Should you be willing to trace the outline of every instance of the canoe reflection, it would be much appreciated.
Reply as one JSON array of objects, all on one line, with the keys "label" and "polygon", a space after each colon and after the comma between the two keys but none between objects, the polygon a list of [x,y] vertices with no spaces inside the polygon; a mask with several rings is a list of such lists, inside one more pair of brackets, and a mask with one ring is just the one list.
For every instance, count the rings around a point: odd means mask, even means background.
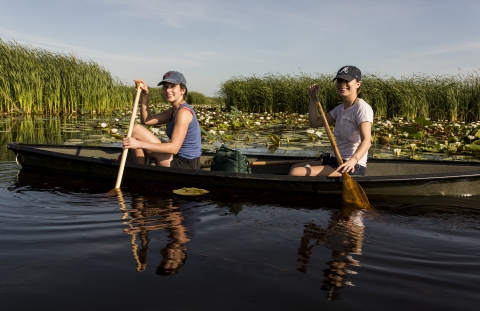
[{"label": "canoe reflection", "polygon": [[322,245],[331,250],[332,254],[331,260],[327,262],[328,267],[322,271],[324,277],[321,289],[325,292],[324,297],[329,300],[336,300],[340,299],[340,290],[346,286],[354,286],[353,283],[347,280],[347,274],[358,274],[351,267],[360,267],[360,261],[353,258],[352,255],[361,255],[362,244],[363,240],[365,227],[363,221],[366,210],[344,205],[338,211],[333,213],[326,229],[312,222],[305,224],[300,246],[298,253],[299,257],[297,260],[301,265],[297,270],[303,273],[307,273],[307,268],[315,246]]},{"label": "canoe reflection", "polygon": [[[186,202],[180,207],[175,205],[171,199],[162,200],[143,196],[132,197],[131,208],[127,208],[122,198],[120,203],[123,214],[122,218],[129,221],[124,222],[126,227],[123,231],[131,236],[132,253],[136,262],[136,271],[141,272],[147,268],[147,255],[149,248],[149,232],[159,230],[167,230],[169,241],[164,248],[160,251],[162,259],[156,270],[157,274],[166,276],[178,273],[180,268],[186,263],[187,255],[185,245],[193,234],[193,226],[188,226],[187,222],[192,224],[198,220],[195,217],[195,210],[194,206],[188,206],[191,202]],[[140,245],[136,244],[138,236]]]}]

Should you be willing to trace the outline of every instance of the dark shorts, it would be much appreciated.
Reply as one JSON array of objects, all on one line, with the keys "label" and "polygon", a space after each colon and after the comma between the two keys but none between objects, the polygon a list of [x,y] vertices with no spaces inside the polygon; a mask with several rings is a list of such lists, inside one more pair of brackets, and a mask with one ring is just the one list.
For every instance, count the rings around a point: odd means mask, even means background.
[{"label": "dark shorts", "polygon": [[170,167],[174,168],[189,169],[200,169],[201,164],[200,161],[200,157],[199,157],[192,159],[187,159],[177,155],[173,155],[173,159],[170,163]]},{"label": "dark shorts", "polygon": [[[349,172],[348,174],[350,175],[365,176],[366,172],[366,167],[358,164],[356,164],[353,172]],[[322,164],[322,165],[326,166],[326,165],[330,166],[335,169],[339,166],[336,158],[334,157],[329,157],[327,160],[326,158]],[[344,162],[347,160],[343,160]]]}]

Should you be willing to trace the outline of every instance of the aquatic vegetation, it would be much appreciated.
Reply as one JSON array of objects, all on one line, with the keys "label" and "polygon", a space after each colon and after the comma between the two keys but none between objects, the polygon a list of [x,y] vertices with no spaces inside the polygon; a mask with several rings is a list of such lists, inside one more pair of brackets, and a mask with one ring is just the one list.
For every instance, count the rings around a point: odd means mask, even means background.
[{"label": "aquatic vegetation", "polygon": [[114,77],[104,68],[92,61],[80,59],[73,54],[58,54],[49,52],[45,50],[19,44],[15,42],[6,42],[0,39],[0,107],[4,114],[52,114],[91,113],[102,114],[114,108],[122,106],[131,101],[133,88],[128,88],[120,81]]},{"label": "aquatic vegetation", "polygon": [[[256,150],[254,152],[293,152],[298,154],[304,152],[312,153],[331,152],[331,146],[323,128],[317,129],[309,128],[308,114],[268,113],[246,113],[235,108],[227,110],[214,105],[194,105],[201,128],[204,150],[213,150],[224,143],[238,149]],[[372,146],[370,152],[371,157],[409,158],[416,160],[427,158],[439,159],[452,156],[466,158],[480,158],[480,122],[451,122],[444,120],[430,120],[426,118],[394,118],[376,117],[372,129]],[[106,117],[96,115],[49,118],[2,119],[1,130],[9,133],[0,137],[4,146],[11,141],[60,144],[66,142],[72,144],[119,144],[128,131],[131,112],[126,110]],[[160,139],[167,140],[165,125],[146,127]],[[159,103],[152,105],[153,109],[163,110],[167,108],[168,104]]]},{"label": "aquatic vegetation", "polygon": [[[476,72],[465,75],[449,76],[440,76],[420,74],[400,78],[384,77],[373,74],[364,74],[361,95],[373,108],[377,116],[389,118],[404,116],[411,118],[420,117],[438,119],[447,119],[453,122],[460,120],[471,121],[480,119],[480,76]],[[235,76],[222,83],[217,95],[225,101],[227,109],[234,107],[247,112],[266,112],[270,113],[281,112],[294,113],[308,110],[308,96],[306,90],[308,86],[314,83],[319,84],[322,90],[319,98],[327,111],[332,109],[340,102],[332,81],[333,75],[320,74],[314,75],[309,75],[302,73],[298,75],[286,75],[269,73],[261,77],[254,75],[249,77],[243,76]]]},{"label": "aquatic vegetation", "polygon": [[[7,42],[0,39],[0,112],[4,115],[62,115],[77,114],[84,115],[91,114],[95,115],[110,114],[115,110],[124,110],[131,106],[135,95],[134,85],[128,85],[116,77],[112,76],[108,70],[92,61],[80,59],[73,53],[66,54],[60,53],[54,53],[27,45],[22,45],[15,42]],[[188,96],[189,101],[196,104],[221,104],[218,98],[209,98],[198,92],[190,92]],[[166,103],[160,87],[150,87],[150,101],[156,103]]]}]

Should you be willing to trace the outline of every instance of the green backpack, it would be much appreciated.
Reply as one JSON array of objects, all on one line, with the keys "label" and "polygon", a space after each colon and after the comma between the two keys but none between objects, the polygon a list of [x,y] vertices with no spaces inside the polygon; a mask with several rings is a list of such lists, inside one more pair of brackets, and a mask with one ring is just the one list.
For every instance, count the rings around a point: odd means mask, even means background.
[{"label": "green backpack", "polygon": [[216,153],[211,164],[211,171],[222,171],[240,173],[251,173],[251,168],[249,163],[247,157],[240,153],[239,151],[228,148],[222,144],[222,146],[216,150]]}]

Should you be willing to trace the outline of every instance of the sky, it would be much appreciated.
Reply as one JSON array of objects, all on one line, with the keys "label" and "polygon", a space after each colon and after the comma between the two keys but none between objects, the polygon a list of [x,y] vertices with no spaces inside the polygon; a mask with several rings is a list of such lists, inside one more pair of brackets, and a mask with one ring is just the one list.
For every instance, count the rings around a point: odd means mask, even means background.
[{"label": "sky", "polygon": [[12,41],[57,53],[74,54],[80,58],[98,63],[127,84],[133,84],[133,79],[143,79],[150,86],[156,86],[165,72],[172,70],[180,71],[186,76],[188,91],[197,91],[209,96],[215,96],[222,82],[236,76],[262,76],[267,74],[298,75],[334,74],[342,65],[356,65],[364,73],[398,78],[415,74],[438,75],[451,75],[475,73],[480,70],[480,3],[476,0],[381,0],[352,1],[296,0],[292,1],[274,0],[94,0],[0,0],[0,40]]}]

